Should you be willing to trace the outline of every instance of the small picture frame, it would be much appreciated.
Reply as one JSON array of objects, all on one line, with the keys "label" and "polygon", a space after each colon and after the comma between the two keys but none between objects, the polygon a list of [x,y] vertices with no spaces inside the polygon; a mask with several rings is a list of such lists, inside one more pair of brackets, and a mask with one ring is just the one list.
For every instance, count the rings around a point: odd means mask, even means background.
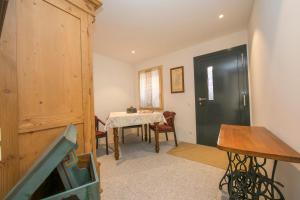
[{"label": "small picture frame", "polygon": [[172,68],[170,70],[170,77],[171,89],[171,93],[184,93],[184,67],[182,66],[178,67]]}]

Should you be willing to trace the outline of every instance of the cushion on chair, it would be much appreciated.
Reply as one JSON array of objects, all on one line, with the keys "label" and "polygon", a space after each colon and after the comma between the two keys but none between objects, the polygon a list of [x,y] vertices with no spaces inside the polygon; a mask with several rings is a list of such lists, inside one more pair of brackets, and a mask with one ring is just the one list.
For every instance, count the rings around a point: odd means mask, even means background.
[{"label": "cushion on chair", "polygon": [[106,137],[107,132],[100,131],[96,131],[96,137]]},{"label": "cushion on chair", "polygon": [[[158,131],[161,132],[172,132],[173,131],[173,127],[168,125],[169,124],[164,123],[166,124],[159,124],[158,127]],[[155,125],[153,124],[151,124],[149,125],[150,129],[151,129],[155,131]]]}]

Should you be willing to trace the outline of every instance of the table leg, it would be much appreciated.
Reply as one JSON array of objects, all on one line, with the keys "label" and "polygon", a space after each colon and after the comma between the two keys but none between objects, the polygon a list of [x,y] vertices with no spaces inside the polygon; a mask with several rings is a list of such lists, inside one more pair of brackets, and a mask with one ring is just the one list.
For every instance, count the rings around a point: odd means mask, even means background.
[{"label": "table leg", "polygon": [[251,156],[243,155],[227,152],[229,163],[225,174],[221,180],[219,186],[220,191],[224,185],[227,185],[230,199],[250,199],[257,200],[261,198],[268,200],[283,200],[285,199],[283,195],[279,189],[278,185],[283,187],[282,184],[274,180],[275,173],[277,162],[276,160],[274,163],[271,177],[269,177],[267,171],[265,167],[267,160],[266,158],[258,158]]},{"label": "table leg", "polygon": [[119,160],[119,143],[118,132],[118,128],[113,128],[114,140],[114,151],[115,159],[118,160]]},{"label": "table leg", "polygon": [[144,127],[145,140],[147,143],[148,139],[148,135],[147,128],[147,124],[145,124]]},{"label": "table leg", "polygon": [[155,147],[156,153],[159,153],[160,148],[159,145],[159,133],[157,129],[157,127],[156,125],[155,132]]}]

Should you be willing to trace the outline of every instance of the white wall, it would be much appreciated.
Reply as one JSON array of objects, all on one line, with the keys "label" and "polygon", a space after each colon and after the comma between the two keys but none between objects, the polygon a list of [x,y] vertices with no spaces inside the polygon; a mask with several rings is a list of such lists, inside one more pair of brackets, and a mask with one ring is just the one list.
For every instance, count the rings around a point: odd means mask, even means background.
[{"label": "white wall", "polygon": [[[179,140],[192,143],[196,143],[195,103],[194,90],[194,70],[193,58],[197,56],[232,47],[247,43],[247,31],[242,31],[225,36],[186,48],[163,56],[151,59],[135,66],[137,71],[143,68],[154,67],[154,66],[163,65],[163,78],[164,106],[165,110],[171,110],[177,112],[176,119],[176,127]],[[184,66],[185,93],[171,94],[170,89],[170,74],[169,69],[178,66]],[[138,95],[138,92],[135,93]],[[137,101],[138,103],[138,96]]]},{"label": "white wall", "polygon": [[126,107],[127,108],[132,105],[135,106],[135,80],[136,78],[135,73],[135,69],[130,65],[95,53],[94,56],[94,90],[95,112],[97,116],[104,120],[108,117],[109,113],[113,111],[126,111]]},{"label": "white wall", "polygon": [[[300,152],[300,133],[299,131],[300,119],[300,28],[299,23],[300,1],[296,0],[256,0],[254,5],[249,27],[250,61],[250,67],[252,90],[252,121],[254,125],[261,125],[266,127],[299,152]],[[278,177],[285,185],[285,191],[286,199],[291,200],[296,200],[300,199],[300,165],[284,163],[280,162],[278,170]]]}]

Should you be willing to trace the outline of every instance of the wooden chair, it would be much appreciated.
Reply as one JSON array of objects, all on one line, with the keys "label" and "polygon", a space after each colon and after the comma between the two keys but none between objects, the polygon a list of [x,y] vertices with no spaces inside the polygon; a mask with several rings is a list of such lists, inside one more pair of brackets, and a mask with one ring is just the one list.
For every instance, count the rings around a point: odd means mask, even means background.
[{"label": "wooden chair", "polygon": [[126,129],[133,128],[137,128],[137,136],[139,136],[139,130],[141,127],[142,141],[145,140],[143,138],[144,134],[143,129],[143,125],[132,125],[134,126],[130,126],[122,127],[122,142],[124,145],[124,139],[125,141],[124,136],[124,130]]},{"label": "wooden chair", "polygon": [[106,124],[102,121],[96,116],[95,117],[95,127],[96,133],[95,131],[96,135],[96,149],[98,149],[98,139],[101,138],[105,137],[106,141],[106,152],[107,156],[109,154],[108,149],[108,136],[107,131],[100,131],[99,127],[99,123],[103,125],[104,127],[105,125]]},{"label": "wooden chair", "polygon": [[[173,132],[174,134],[175,145],[178,146],[177,141],[175,126],[174,122],[176,113],[175,112],[165,111],[163,114],[166,120],[166,123],[161,124],[155,123],[157,124],[149,124],[149,143],[151,143],[151,130],[156,131],[159,133],[165,133],[166,139],[168,142],[168,132]],[[157,142],[159,142],[158,140]]]}]

